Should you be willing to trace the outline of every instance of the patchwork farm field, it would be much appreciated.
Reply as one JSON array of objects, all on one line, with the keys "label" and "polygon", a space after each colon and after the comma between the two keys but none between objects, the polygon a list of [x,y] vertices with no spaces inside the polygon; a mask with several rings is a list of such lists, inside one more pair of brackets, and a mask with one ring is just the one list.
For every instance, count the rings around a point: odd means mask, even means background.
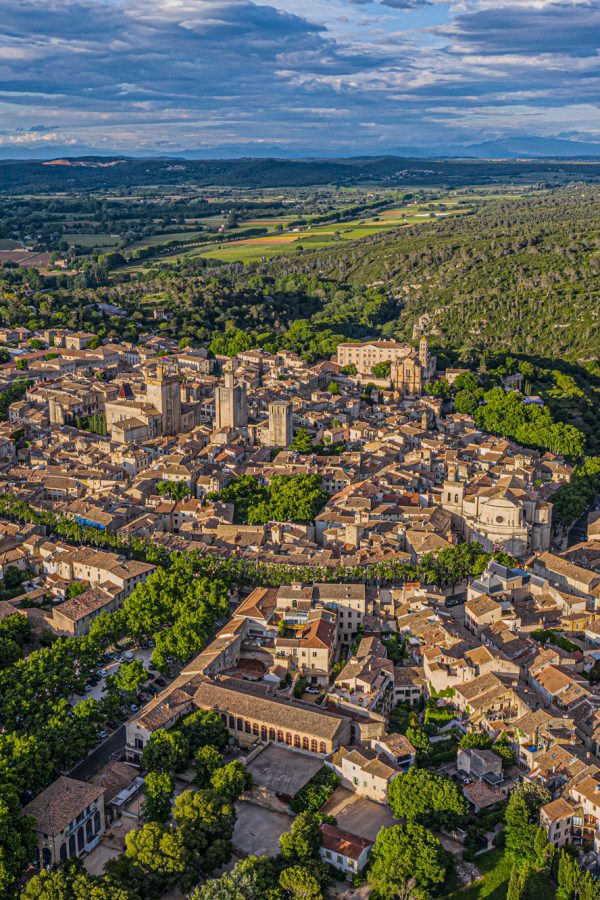
[{"label": "patchwork farm field", "polygon": [[[333,245],[342,241],[355,240],[375,234],[441,217],[461,215],[470,210],[471,206],[466,204],[472,199],[466,197],[451,201],[435,201],[426,205],[405,205],[383,211],[381,215],[331,224],[321,224],[309,225],[288,232],[273,234],[214,245],[208,248],[196,248],[191,255],[217,259],[227,262],[248,262],[270,257],[280,253],[298,253],[305,249],[315,249]],[[243,223],[245,226],[268,227],[285,226],[283,219],[271,220],[258,219]],[[459,205],[457,200],[462,199],[465,205]]]}]

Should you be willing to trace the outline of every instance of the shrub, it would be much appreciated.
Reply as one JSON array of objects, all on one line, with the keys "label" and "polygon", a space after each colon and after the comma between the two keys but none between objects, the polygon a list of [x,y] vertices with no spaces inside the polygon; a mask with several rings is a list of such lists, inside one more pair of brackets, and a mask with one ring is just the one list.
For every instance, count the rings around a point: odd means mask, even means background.
[{"label": "shrub", "polygon": [[324,805],[340,783],[340,779],[336,773],[327,766],[323,766],[292,799],[290,806],[293,812],[298,814],[306,811],[315,812]]}]

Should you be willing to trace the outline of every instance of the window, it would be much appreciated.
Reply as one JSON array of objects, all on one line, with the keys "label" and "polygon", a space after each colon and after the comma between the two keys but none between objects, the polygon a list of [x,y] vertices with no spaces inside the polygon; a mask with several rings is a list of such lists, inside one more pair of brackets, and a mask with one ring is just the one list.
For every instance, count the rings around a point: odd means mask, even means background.
[{"label": "window", "polygon": [[325,754],[327,752],[326,750],[326,746],[325,742],[321,741],[319,747],[319,751],[321,754]]},{"label": "window", "polygon": [[311,751],[315,753],[317,752],[317,741],[314,739],[312,739],[311,742]]},{"label": "window", "polygon": [[292,737],[291,733],[287,732],[286,731],[285,740],[286,745],[290,746],[292,742]]},{"label": "window", "polygon": [[252,728],[252,732],[254,735],[258,735],[259,733],[259,727],[257,723],[253,723]]},{"label": "window", "polygon": [[300,736],[296,734],[294,736],[294,747],[300,748]]},{"label": "window", "polygon": [[269,739],[273,741],[274,741],[276,736],[275,733],[275,729],[273,728],[269,728]]},{"label": "window", "polygon": [[278,730],[277,733],[277,741],[281,743],[282,743],[284,739],[283,736],[283,732],[282,730]]},{"label": "window", "polygon": [[246,720],[244,723],[245,732],[249,734],[251,733],[251,726],[250,722]]},{"label": "window", "polygon": [[310,749],[309,748],[309,741],[307,737],[303,737],[302,740],[302,748],[306,750]]},{"label": "window", "polygon": [[239,731],[243,731],[243,719],[239,717],[237,719],[237,730]]}]

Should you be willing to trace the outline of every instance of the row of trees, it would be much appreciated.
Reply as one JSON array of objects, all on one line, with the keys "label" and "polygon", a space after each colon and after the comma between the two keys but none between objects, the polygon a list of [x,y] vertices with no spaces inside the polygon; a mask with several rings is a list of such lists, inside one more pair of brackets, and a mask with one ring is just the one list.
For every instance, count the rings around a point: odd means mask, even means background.
[{"label": "row of trees", "polygon": [[[58,770],[67,770],[90,750],[108,719],[116,715],[123,700],[131,698],[148,676],[138,660],[123,665],[117,675],[108,679],[108,688],[101,701],[87,697],[72,707],[68,700],[74,692],[83,693],[84,684],[103,661],[108,646],[126,635],[155,638],[155,664],[167,669],[171,660],[184,662],[204,647],[213,623],[228,611],[227,588],[222,581],[197,575],[193,559],[177,555],[167,571],[160,567],[128,597],[120,610],[100,616],[92,623],[88,636],[77,638],[58,638],[49,646],[34,650],[24,659],[19,657],[0,671],[0,723],[4,730],[0,735],[0,820],[6,812],[4,828],[0,822],[0,896],[13,896],[17,879],[31,854],[30,824],[20,816],[20,804],[41,790]],[[17,629],[19,639],[24,639],[27,620],[20,616],[4,619],[3,628]],[[235,774],[228,770],[216,780],[220,788],[235,783]],[[215,723],[206,721],[203,726],[206,731],[214,730]],[[193,730],[191,722],[182,734],[191,737]],[[11,631],[12,637],[7,637],[9,649],[16,633]],[[195,721],[197,732],[201,725],[199,716]],[[217,725],[222,738],[221,721]]]},{"label": "row of trees", "polygon": [[[260,585],[276,587],[296,581],[338,583],[354,583],[373,582],[393,584],[415,581],[442,586],[455,585],[467,577],[479,577],[492,557],[505,565],[516,565],[516,561],[504,552],[486,553],[478,542],[466,542],[444,550],[438,554],[426,554],[418,566],[390,560],[369,566],[302,566],[266,563],[233,555],[226,557],[193,551],[186,556],[197,575],[220,580],[230,588],[246,588]],[[182,555],[178,552],[168,553],[163,546],[152,541],[135,539],[125,541],[116,534],[92,528],[84,528],[69,520],[44,510],[39,510],[9,494],[0,496],[0,516],[16,521],[40,523],[68,540],[106,547],[167,568]],[[240,488],[239,497],[244,494]]]}]

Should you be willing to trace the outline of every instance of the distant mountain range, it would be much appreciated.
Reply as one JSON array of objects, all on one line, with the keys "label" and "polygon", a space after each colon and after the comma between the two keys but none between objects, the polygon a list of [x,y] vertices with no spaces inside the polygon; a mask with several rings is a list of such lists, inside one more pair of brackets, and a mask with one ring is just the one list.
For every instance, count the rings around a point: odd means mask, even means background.
[{"label": "distant mountain range", "polygon": [[[523,136],[463,144],[409,145],[386,148],[357,148],[357,156],[392,156],[410,158],[458,158],[501,159],[570,157],[574,158],[587,157],[600,158],[600,142],[584,141],[560,138],[523,135]],[[246,158],[250,157],[259,159],[272,158],[293,160],[312,159],[340,159],[339,154],[300,147],[289,150],[279,145],[268,145],[256,142],[223,145],[212,148],[184,149],[163,153],[152,150],[126,152],[102,149],[81,145],[56,145],[31,148],[8,146],[0,146],[0,159],[25,160],[48,160],[59,157],[68,158],[80,158],[86,156],[102,157],[151,158],[175,158],[191,160],[208,160]]]}]

